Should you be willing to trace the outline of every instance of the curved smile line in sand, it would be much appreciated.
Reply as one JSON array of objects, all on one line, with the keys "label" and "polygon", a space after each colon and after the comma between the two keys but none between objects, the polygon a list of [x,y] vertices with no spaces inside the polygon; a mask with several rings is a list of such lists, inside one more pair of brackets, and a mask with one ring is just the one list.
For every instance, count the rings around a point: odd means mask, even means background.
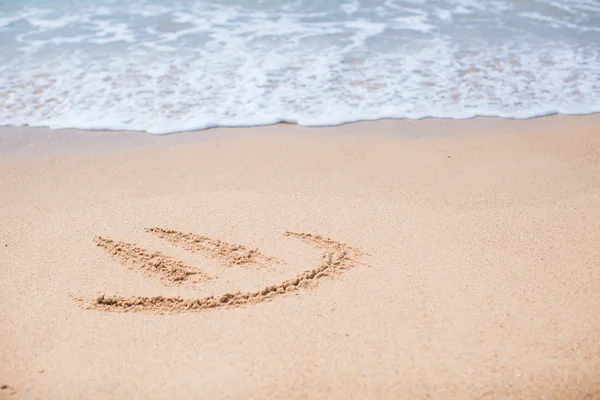
[{"label": "curved smile line in sand", "polygon": [[[89,302],[82,298],[74,298],[86,309],[117,312],[142,312],[165,313],[197,312],[210,309],[231,307],[241,307],[262,302],[296,291],[317,286],[320,279],[338,275],[358,263],[359,259],[363,254],[360,250],[349,245],[316,235],[288,231],[283,235],[297,238],[317,249],[323,250],[321,264],[279,284],[266,287],[259,291],[226,293],[222,295],[188,299],[180,297],[147,296],[136,296],[130,297],[101,295]],[[162,283],[178,285],[187,282],[195,283],[212,279],[208,274],[197,267],[187,265],[180,261],[159,252],[151,252],[128,242],[120,242],[97,236],[94,241],[124,265],[153,277],[160,279]],[[227,266],[264,266],[281,262],[273,257],[267,257],[257,250],[191,233],[184,233],[173,230],[154,227],[145,230],[155,235],[189,251],[200,253],[210,258],[217,259]]]}]

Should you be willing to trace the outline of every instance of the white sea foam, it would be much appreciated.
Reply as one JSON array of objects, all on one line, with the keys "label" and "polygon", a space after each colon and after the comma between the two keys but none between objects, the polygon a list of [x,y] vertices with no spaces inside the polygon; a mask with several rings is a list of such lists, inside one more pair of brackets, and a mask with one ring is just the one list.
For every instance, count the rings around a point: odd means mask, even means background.
[{"label": "white sea foam", "polygon": [[502,0],[483,2],[474,0],[402,1],[383,0],[336,2],[317,4],[303,0],[292,2],[237,2],[217,3],[182,0],[176,3],[157,0],[83,0],[77,3],[54,0],[44,9],[33,0],[25,0],[5,9],[0,5],[0,117],[0,125],[30,125],[92,129],[128,129],[162,133],[222,126],[244,126],[268,124],[284,121],[313,126],[383,118],[468,118],[479,115],[524,118],[554,113],[581,114],[600,111],[600,6],[591,0],[566,0],[561,2]]}]

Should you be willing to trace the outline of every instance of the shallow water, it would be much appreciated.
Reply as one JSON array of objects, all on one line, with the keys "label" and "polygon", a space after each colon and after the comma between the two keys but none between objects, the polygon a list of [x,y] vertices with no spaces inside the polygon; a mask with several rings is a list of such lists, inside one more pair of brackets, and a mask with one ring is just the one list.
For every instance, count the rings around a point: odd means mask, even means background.
[{"label": "shallow water", "polygon": [[0,3],[0,125],[25,125],[95,129],[127,129],[163,133],[219,126],[247,126],[285,121],[308,125],[325,125],[380,118],[413,118],[434,117],[465,118],[481,115],[522,118],[554,113],[576,114],[600,112],[600,0],[476,0],[262,1],[70,0],[6,0]]}]

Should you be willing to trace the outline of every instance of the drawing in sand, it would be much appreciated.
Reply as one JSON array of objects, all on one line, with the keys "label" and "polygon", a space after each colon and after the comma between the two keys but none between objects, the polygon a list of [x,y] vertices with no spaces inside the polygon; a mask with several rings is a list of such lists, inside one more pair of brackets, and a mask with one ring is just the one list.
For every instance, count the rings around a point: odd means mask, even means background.
[{"label": "drawing in sand", "polygon": [[[317,267],[305,271],[276,285],[267,286],[258,291],[224,293],[223,295],[192,298],[153,296],[136,296],[130,297],[101,295],[90,301],[80,298],[75,298],[84,308],[104,311],[121,312],[138,312],[171,313],[194,312],[217,308],[238,307],[259,303],[292,292],[317,286],[320,279],[336,276],[358,263],[363,253],[358,249],[337,241],[317,235],[287,231],[284,236],[296,238],[322,251],[321,262]],[[122,264],[134,270],[159,279],[164,284],[181,284],[185,282],[198,283],[212,278],[200,268],[188,265],[160,252],[152,252],[130,243],[113,240],[97,236],[94,241],[106,250]],[[184,233],[169,229],[154,227],[145,230],[155,235],[189,251],[200,253],[207,257],[220,260],[225,266],[267,266],[273,263],[280,263],[278,259],[266,256],[258,250],[191,233]]]}]

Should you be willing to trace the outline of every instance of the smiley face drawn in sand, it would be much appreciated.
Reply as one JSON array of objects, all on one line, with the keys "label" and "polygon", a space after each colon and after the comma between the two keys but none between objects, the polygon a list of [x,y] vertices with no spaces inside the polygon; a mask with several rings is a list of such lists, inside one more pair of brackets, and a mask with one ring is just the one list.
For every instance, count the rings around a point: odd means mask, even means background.
[{"label": "smiley face drawn in sand", "polygon": [[[299,239],[322,252],[320,265],[284,281],[257,291],[226,293],[220,296],[212,296],[196,298],[169,297],[157,296],[152,297],[138,296],[130,297],[101,295],[91,301],[80,298],[74,299],[87,309],[116,312],[137,312],[170,313],[196,312],[218,308],[241,307],[266,301],[293,292],[316,287],[321,279],[338,275],[357,264],[363,253],[358,249],[337,241],[312,234],[287,232],[283,235]],[[101,237],[95,237],[95,243],[107,251],[122,264],[130,268],[161,280],[165,284],[177,285],[187,282],[195,284],[212,278],[200,268],[188,265],[160,252],[152,252],[131,243],[116,241]],[[216,259],[229,266],[267,265],[280,262],[277,258],[265,256],[257,249],[252,249],[242,245],[237,245],[195,234],[154,227],[145,230],[150,233],[188,251],[199,253],[209,258]]]}]

